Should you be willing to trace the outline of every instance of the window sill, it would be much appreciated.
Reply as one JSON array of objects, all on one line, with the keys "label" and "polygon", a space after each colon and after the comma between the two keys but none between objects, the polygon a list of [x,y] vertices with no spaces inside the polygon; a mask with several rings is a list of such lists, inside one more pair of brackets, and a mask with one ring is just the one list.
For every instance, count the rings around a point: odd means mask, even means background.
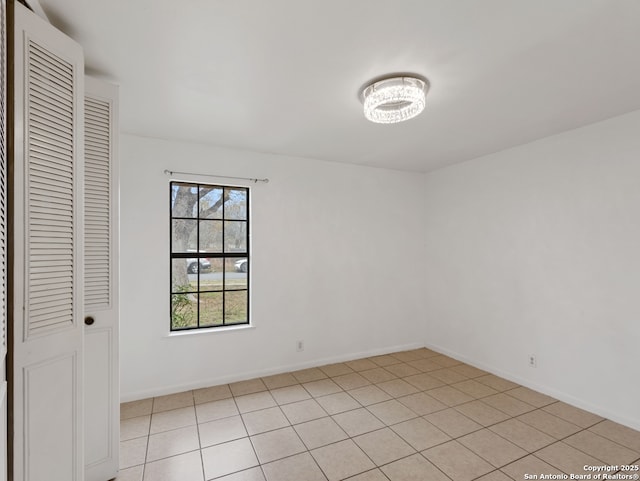
[{"label": "window sill", "polygon": [[169,338],[174,338],[198,335],[215,334],[232,332],[255,329],[255,326],[251,325],[239,325],[235,326],[222,327],[210,328],[194,329],[182,331],[171,331],[164,337]]}]

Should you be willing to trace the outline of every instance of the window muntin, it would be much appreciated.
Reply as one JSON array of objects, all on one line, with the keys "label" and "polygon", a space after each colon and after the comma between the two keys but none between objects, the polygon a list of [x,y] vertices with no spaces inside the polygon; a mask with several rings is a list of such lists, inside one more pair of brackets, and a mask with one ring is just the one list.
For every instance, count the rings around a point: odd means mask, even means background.
[{"label": "window muntin", "polygon": [[249,324],[249,188],[181,182],[170,182],[170,271],[171,281],[170,304],[170,327],[172,331]]}]

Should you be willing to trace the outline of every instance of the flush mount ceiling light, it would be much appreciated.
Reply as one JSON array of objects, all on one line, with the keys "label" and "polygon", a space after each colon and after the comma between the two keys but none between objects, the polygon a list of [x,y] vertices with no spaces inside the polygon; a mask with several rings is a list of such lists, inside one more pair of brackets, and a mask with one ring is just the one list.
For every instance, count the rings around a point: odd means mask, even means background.
[{"label": "flush mount ceiling light", "polygon": [[371,84],[363,90],[364,114],[367,119],[376,123],[396,123],[411,119],[421,113],[425,106],[425,99],[429,86],[427,81],[415,77],[405,76],[382,79]]}]

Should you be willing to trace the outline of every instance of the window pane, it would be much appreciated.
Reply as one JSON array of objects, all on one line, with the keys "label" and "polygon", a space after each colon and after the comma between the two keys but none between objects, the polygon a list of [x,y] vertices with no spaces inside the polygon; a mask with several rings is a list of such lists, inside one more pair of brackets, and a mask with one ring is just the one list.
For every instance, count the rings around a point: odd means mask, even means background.
[{"label": "window pane", "polygon": [[171,198],[171,250],[170,254],[171,272],[171,330],[242,324],[247,324],[249,319],[249,243],[248,239],[249,189],[245,188],[182,182],[170,182]]},{"label": "window pane", "polygon": [[194,266],[189,264],[193,261],[197,269],[197,259],[190,259],[178,258],[176,259],[172,259],[172,293],[178,293],[188,291],[198,291],[197,274],[191,274],[192,270]]},{"label": "window pane", "polygon": [[171,295],[171,317],[172,329],[179,329],[193,327],[197,327],[197,294],[180,293]]},{"label": "window pane", "polygon": [[225,244],[225,252],[231,253],[236,252],[241,252],[243,253],[247,251],[247,221],[225,221],[225,230],[224,234]]},{"label": "window pane", "polygon": [[200,291],[219,291],[223,290],[223,259],[217,258],[212,258],[208,259],[211,265],[211,268],[209,272],[202,272],[200,275]]},{"label": "window pane", "polygon": [[172,217],[182,217],[195,218],[197,215],[197,204],[198,198],[196,186],[191,184],[177,183],[172,183],[171,187]]},{"label": "window pane", "polygon": [[223,321],[222,311],[223,309],[223,292],[218,292],[214,293],[212,292],[208,293],[200,293],[200,327],[222,325]]},{"label": "window pane", "polygon": [[201,186],[200,189],[200,198],[199,217],[209,219],[222,219],[222,199],[223,189],[219,187]]},{"label": "window pane", "polygon": [[197,220],[174,219],[172,222],[172,252],[177,253],[182,253],[191,251],[196,253],[197,245]]},{"label": "window pane", "polygon": [[248,303],[248,291],[230,291],[225,293],[225,324],[247,323]]},{"label": "window pane", "polygon": [[225,219],[229,219],[246,220],[247,218],[246,212],[247,198],[247,190],[225,189],[226,193],[225,200],[224,215]]},{"label": "window pane", "polygon": [[222,252],[222,239],[223,235],[222,230],[222,221],[213,221],[201,220],[200,223],[200,252],[210,252],[215,253]]},{"label": "window pane", "polygon": [[235,290],[240,289],[247,290],[248,263],[246,258],[230,258],[225,260],[225,277],[224,286],[225,290]]}]

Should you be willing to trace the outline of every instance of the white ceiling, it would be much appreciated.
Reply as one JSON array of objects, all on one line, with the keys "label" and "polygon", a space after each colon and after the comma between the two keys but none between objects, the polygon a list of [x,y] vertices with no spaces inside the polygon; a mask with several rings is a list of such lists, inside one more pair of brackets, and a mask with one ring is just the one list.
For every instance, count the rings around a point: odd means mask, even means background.
[{"label": "white ceiling", "polygon": [[[428,171],[635,110],[640,108],[640,0],[627,0],[75,0],[39,0],[51,22],[84,45],[88,72],[121,84],[121,129],[139,135],[194,141],[258,151],[416,171]],[[408,71],[427,77],[432,85],[423,115],[396,126],[372,124],[364,119],[358,93],[364,83],[382,74]]]}]

